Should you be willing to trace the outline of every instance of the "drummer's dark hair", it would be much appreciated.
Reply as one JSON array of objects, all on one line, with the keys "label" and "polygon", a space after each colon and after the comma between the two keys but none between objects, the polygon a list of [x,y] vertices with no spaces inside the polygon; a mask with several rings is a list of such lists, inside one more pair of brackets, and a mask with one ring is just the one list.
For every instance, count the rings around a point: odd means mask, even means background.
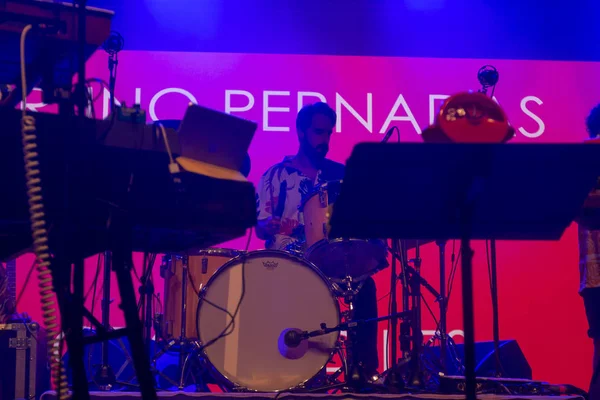
[{"label": "drummer's dark hair", "polygon": [[301,131],[306,131],[310,127],[312,123],[312,119],[314,115],[320,114],[324,115],[329,118],[334,126],[337,121],[337,117],[336,113],[327,103],[321,102],[316,103],[304,106],[299,112],[297,116],[296,123],[296,128]]},{"label": "drummer's dark hair", "polygon": [[600,134],[600,104],[597,104],[591,111],[589,115],[586,120],[586,125],[590,138],[594,138]]}]

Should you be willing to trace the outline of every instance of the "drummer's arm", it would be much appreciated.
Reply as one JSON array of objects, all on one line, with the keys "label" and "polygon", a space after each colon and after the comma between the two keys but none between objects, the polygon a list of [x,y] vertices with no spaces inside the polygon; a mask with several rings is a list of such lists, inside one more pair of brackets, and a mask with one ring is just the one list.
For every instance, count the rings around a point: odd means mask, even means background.
[{"label": "drummer's arm", "polygon": [[267,182],[267,173],[262,176],[257,188],[257,215],[256,236],[262,240],[267,240],[279,231],[280,223],[280,219],[272,217],[272,212],[267,207],[267,202],[271,197],[271,192],[267,189],[278,182]]},{"label": "drummer's arm", "polygon": [[274,235],[279,232],[281,226],[281,222],[280,218],[271,216],[266,219],[259,220],[256,228],[256,233],[259,238],[263,240],[267,240]]},{"label": "drummer's arm", "polygon": [[263,240],[267,240],[268,239],[268,235],[266,233],[266,228],[267,220],[259,220],[256,227],[256,235],[259,239]]}]

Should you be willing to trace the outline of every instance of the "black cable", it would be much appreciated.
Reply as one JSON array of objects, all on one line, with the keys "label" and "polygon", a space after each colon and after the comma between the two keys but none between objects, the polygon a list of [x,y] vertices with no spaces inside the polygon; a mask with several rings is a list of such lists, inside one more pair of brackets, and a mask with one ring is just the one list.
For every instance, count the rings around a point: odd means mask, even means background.
[{"label": "black cable", "polygon": [[[95,82],[100,84],[101,88],[102,89],[106,89],[109,90],[109,86],[107,82],[102,79],[98,78],[90,78],[86,80],[86,84],[87,83],[89,88],[92,88],[90,84]],[[93,99],[94,102],[98,100],[103,94],[102,90],[99,91],[99,92]]]},{"label": "black cable", "polygon": [[397,135],[398,143],[402,142],[401,141],[399,128],[397,126],[393,126],[391,129],[396,131]]},{"label": "black cable", "polygon": [[[98,254],[96,274],[90,288],[84,297],[84,304],[91,291],[93,290],[93,293],[91,309],[91,313],[93,316],[94,312],[97,294],[97,285],[102,265],[101,261],[103,260],[104,256],[103,254]],[[90,322],[90,328],[92,327]],[[104,280],[103,283],[104,285]]]},{"label": "black cable", "polygon": [[216,305],[204,298],[199,301],[196,316],[196,328],[198,337],[200,337],[199,332],[199,312],[201,304],[205,302],[221,311],[223,311],[230,316],[231,320],[223,330],[216,338],[212,339],[202,346],[201,350],[208,348],[219,340],[231,334],[234,330],[235,319],[238,314],[245,295],[246,287],[245,274],[247,253],[249,248],[252,236],[253,228],[251,228],[248,237],[244,254],[240,257],[243,257],[242,266],[242,288],[240,298],[233,314],[221,307]]},{"label": "black cable", "polygon": [[438,319],[436,317],[434,312],[433,312],[426,299],[424,296],[421,296],[422,300],[432,317],[436,326],[435,332],[438,332],[440,328],[440,323]]},{"label": "black cable", "polygon": [[[461,254],[461,250],[459,250],[458,255],[455,260],[454,257],[454,250],[453,248],[452,261],[452,266],[448,280],[448,293],[446,301],[446,311],[448,308],[448,306],[452,292],[453,286],[454,281],[457,269],[460,262]],[[454,243],[453,246],[454,248]]]},{"label": "black cable", "polygon": [[15,313],[18,308],[19,303],[30,281],[31,276],[35,268],[36,264],[36,260],[35,258],[32,264],[25,280],[25,283],[21,289],[18,296],[17,297],[15,305]]}]

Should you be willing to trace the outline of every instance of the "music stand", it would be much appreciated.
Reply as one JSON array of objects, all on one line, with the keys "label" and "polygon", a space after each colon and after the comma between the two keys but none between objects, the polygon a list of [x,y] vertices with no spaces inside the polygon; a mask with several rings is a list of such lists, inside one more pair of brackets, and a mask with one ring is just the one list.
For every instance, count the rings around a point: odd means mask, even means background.
[{"label": "music stand", "polygon": [[[476,399],[472,264],[471,240],[558,240],[577,215],[600,174],[600,148],[578,144],[396,144],[363,143],[356,146],[347,163],[345,177],[340,194],[333,209],[330,235],[334,237],[381,238],[431,240],[461,239],[462,256],[463,313],[465,338],[465,370],[467,400]],[[390,197],[372,196],[386,187],[392,190]],[[409,197],[403,191],[404,187],[414,188]]]}]

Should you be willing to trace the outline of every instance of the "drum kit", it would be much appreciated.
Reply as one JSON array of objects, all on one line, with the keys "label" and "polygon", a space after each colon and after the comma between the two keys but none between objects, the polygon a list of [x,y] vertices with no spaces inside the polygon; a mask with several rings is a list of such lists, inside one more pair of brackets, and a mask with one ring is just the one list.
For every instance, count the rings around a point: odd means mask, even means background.
[{"label": "drum kit", "polygon": [[[395,318],[408,319],[412,312],[406,311],[366,321],[353,320],[354,299],[367,278],[389,266],[387,259],[390,250],[384,240],[364,240],[328,237],[328,219],[342,182],[336,181],[318,186],[300,206],[304,216],[306,243],[302,249],[293,245],[281,250],[242,251],[214,248],[181,254],[164,255],[161,271],[164,281],[164,310],[155,326],[160,350],[153,359],[156,364],[166,352],[179,353],[177,386],[180,391],[185,387],[191,364],[196,364],[206,377],[226,391],[281,392],[300,390],[325,391],[336,388],[359,392],[373,385],[383,390],[384,385],[373,383],[373,377],[366,377],[353,349],[357,325]],[[331,363],[335,355],[340,355],[343,367],[335,374],[327,376],[325,367]],[[347,331],[348,339],[343,341],[341,331]],[[348,311],[341,312],[340,302],[344,303]],[[337,380],[342,373],[343,381]]]}]

